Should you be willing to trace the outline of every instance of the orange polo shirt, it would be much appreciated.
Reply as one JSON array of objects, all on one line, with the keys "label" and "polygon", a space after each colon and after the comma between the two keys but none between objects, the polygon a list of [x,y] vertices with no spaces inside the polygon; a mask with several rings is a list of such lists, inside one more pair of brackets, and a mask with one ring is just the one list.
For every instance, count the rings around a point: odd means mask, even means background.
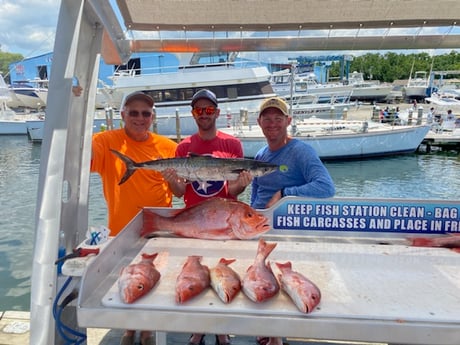
[{"label": "orange polo shirt", "polygon": [[108,213],[108,225],[111,237],[117,235],[143,207],[172,207],[172,193],[167,183],[159,172],[145,169],[138,169],[123,185],[117,185],[126,171],[125,164],[108,149],[112,149],[120,152],[137,162],[174,157],[177,145],[173,140],[149,132],[149,139],[143,142],[138,142],[129,138],[123,129],[117,129],[94,134],[92,143],[93,155],[91,163],[91,172],[98,172],[102,178],[104,196],[107,203]]}]

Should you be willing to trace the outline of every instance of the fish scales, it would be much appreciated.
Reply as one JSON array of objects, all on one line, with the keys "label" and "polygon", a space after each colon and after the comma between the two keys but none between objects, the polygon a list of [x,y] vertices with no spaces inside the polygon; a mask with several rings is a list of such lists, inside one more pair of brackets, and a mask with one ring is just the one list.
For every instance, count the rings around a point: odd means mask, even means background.
[{"label": "fish scales", "polygon": [[279,269],[281,273],[277,275],[281,285],[281,289],[286,292],[299,310],[304,313],[312,312],[316,306],[320,303],[321,297],[320,289],[309,279],[300,273],[292,270],[292,263],[288,261],[285,263],[276,263],[276,265]]},{"label": "fish scales", "polygon": [[210,286],[210,275],[209,268],[206,266],[201,264],[202,256],[193,256],[188,256],[176,280],[176,288],[175,299],[177,303],[181,304],[198,295]]},{"label": "fish scales", "polygon": [[217,197],[208,199],[190,207],[183,208],[171,217],[164,217],[159,215],[148,209],[143,209],[143,228],[141,232],[141,236],[154,236],[156,231],[168,231],[178,236],[190,238],[218,240],[241,239],[250,239],[256,237],[270,229],[267,218],[246,204],[240,201]]},{"label": "fish scales", "polygon": [[159,253],[150,254],[142,253],[140,262],[129,265],[121,269],[118,281],[118,285],[120,296],[123,302],[129,304],[134,302],[152,290],[159,280],[161,275],[155,267],[153,262]]},{"label": "fish scales", "polygon": [[262,176],[278,170],[280,166],[265,162],[243,158],[218,158],[210,156],[205,156],[193,155],[189,157],[181,157],[160,159],[142,162],[136,162],[127,156],[115,150],[110,150],[126,164],[126,171],[119,184],[125,183],[137,169],[147,169],[161,172],[167,169],[174,169],[178,175],[190,181],[215,181],[236,180],[242,171],[247,171],[254,177]]},{"label": "fish scales", "polygon": [[270,264],[266,259],[276,246],[276,243],[268,243],[260,237],[258,244],[257,253],[253,264],[248,268],[242,281],[242,290],[247,297],[254,302],[259,303],[266,301],[276,295],[279,291],[280,287],[278,282],[272,271]]},{"label": "fish scales", "polygon": [[229,259],[221,258],[217,265],[210,269],[211,286],[221,300],[225,303],[230,303],[235,297],[241,289],[241,281],[239,275],[233,269],[229,267],[230,264],[236,261],[236,259]]}]

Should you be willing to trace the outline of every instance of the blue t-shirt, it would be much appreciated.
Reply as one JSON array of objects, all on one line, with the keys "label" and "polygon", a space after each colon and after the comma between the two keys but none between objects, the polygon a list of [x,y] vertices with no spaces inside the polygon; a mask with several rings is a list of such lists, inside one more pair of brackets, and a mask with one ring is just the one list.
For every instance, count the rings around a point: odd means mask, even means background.
[{"label": "blue t-shirt", "polygon": [[297,139],[292,138],[285,146],[278,150],[272,151],[266,146],[259,150],[254,159],[272,163],[279,165],[280,169],[264,176],[254,178],[252,183],[251,206],[262,210],[276,192],[283,189],[284,195],[288,195],[317,198],[326,198],[334,196],[335,192],[334,184],[329,173],[319,158],[315,150],[308,144]]}]

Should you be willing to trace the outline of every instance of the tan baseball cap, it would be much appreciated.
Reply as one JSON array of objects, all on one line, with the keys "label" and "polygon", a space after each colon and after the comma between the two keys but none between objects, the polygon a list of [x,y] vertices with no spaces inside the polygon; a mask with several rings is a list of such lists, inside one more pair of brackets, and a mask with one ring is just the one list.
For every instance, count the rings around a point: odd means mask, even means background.
[{"label": "tan baseball cap", "polygon": [[263,101],[260,107],[259,116],[260,117],[265,110],[269,108],[275,108],[281,111],[284,115],[288,116],[289,115],[288,106],[287,104],[282,98],[278,97],[272,97]]}]

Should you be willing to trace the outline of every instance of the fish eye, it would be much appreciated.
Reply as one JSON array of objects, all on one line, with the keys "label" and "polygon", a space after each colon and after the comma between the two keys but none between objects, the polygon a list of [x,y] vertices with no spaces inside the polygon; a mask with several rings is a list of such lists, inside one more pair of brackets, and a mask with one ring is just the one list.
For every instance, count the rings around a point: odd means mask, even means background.
[{"label": "fish eye", "polygon": [[144,290],[144,285],[142,284],[138,284],[137,288],[139,289],[137,290]]}]

